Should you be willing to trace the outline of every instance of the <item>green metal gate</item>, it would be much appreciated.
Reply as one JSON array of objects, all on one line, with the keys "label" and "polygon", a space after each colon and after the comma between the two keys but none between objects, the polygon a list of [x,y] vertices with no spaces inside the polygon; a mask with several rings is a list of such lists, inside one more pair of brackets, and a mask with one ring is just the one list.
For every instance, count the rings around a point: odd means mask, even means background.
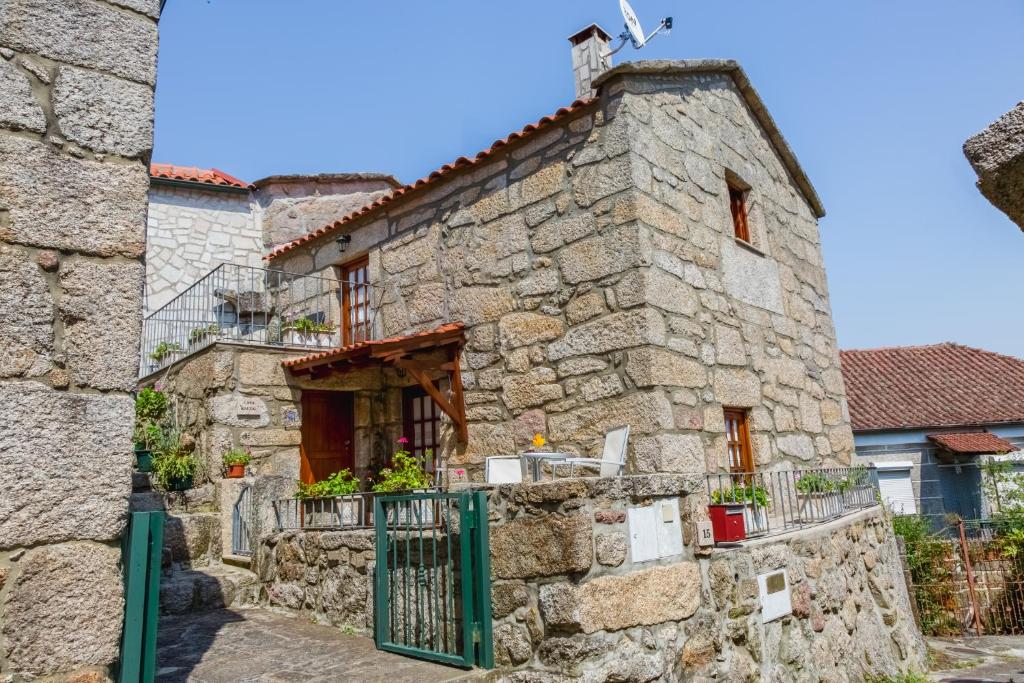
[{"label": "green metal gate", "polygon": [[156,649],[163,535],[165,515],[163,511],[131,512],[129,528],[122,546],[122,555],[126,598],[118,683],[150,683],[155,680],[156,664]]},{"label": "green metal gate", "polygon": [[490,573],[486,492],[457,492],[432,492],[376,496],[374,502],[374,518],[376,534],[375,638],[379,649],[464,667],[493,668]]}]

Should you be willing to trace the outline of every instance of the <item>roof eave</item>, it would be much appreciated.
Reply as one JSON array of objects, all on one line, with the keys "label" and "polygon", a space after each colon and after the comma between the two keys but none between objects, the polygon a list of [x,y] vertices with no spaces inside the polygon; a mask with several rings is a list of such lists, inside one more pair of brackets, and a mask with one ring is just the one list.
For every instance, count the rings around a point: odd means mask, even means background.
[{"label": "roof eave", "polygon": [[239,187],[231,185],[219,185],[211,183],[184,180],[150,176],[151,185],[161,185],[189,189],[197,189],[238,194],[249,194],[250,187]]},{"label": "roof eave", "polygon": [[686,75],[700,73],[727,73],[733,80],[751,111],[767,134],[781,159],[816,217],[820,219],[826,215],[824,207],[810,180],[800,165],[794,152],[785,139],[761,98],[737,61],[726,59],[702,59],[698,60],[652,60],[623,63],[603,73],[594,80],[593,87],[598,88],[619,77],[633,74],[644,75]]}]

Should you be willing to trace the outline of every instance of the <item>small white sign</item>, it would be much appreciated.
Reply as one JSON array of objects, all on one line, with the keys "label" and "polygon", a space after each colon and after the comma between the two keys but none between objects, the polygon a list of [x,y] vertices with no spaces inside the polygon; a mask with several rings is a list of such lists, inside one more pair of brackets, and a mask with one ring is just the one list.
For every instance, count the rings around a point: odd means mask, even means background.
[{"label": "small white sign", "polygon": [[699,521],[696,523],[697,535],[696,533],[698,547],[709,547],[714,545],[714,537],[712,523],[708,520],[703,521]]},{"label": "small white sign", "polygon": [[774,620],[792,613],[791,593],[785,569],[757,576],[762,607],[762,623],[767,623]]},{"label": "small white sign", "polygon": [[242,397],[238,400],[237,407],[237,412],[238,416],[259,416],[261,413],[261,402],[258,398],[248,397]]},{"label": "small white sign", "polygon": [[682,537],[678,498],[655,500],[651,505],[640,507],[630,507],[627,511],[627,522],[630,541],[630,557],[633,562],[644,562],[682,554]]}]

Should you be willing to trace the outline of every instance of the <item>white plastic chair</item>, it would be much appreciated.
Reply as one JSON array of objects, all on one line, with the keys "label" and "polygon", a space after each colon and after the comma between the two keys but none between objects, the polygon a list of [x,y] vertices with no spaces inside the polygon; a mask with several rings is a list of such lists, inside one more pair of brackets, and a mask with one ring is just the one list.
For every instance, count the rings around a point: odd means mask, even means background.
[{"label": "white plastic chair", "polygon": [[519,456],[493,456],[485,458],[485,482],[491,484],[504,484],[521,483],[523,479],[522,465]]},{"label": "white plastic chair", "polygon": [[569,465],[569,477],[575,476],[575,470],[577,466],[599,466],[599,477],[612,477],[619,476],[623,473],[626,457],[629,432],[629,425],[611,429],[606,435],[603,453],[601,458],[570,458],[558,461],[549,461],[552,466],[553,477],[556,468],[560,465]]}]

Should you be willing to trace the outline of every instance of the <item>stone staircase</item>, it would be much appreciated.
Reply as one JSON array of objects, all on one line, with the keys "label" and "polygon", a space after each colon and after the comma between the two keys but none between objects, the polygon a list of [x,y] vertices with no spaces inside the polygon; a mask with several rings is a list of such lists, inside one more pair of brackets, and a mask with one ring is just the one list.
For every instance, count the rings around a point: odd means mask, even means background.
[{"label": "stone staircase", "polygon": [[160,600],[161,614],[182,614],[231,607],[255,606],[260,590],[256,576],[245,568],[223,563],[221,521],[216,484],[209,484],[184,492],[164,493],[154,490],[149,473],[134,473],[131,511],[165,510],[167,514],[164,530]]}]

